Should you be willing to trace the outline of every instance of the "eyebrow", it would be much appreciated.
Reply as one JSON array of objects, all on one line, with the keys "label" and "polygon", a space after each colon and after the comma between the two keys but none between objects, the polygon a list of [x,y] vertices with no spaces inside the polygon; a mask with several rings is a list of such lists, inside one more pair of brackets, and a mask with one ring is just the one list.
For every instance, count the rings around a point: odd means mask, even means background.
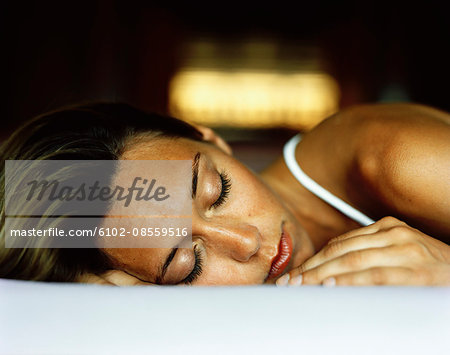
[{"label": "eyebrow", "polygon": [[192,192],[191,196],[193,200],[196,196],[198,179],[199,163],[201,157],[201,153],[199,152],[198,151],[194,158],[194,161],[192,167]]},{"label": "eyebrow", "polygon": [[178,249],[179,248],[172,248],[172,250],[169,254],[161,270],[161,272],[158,276],[156,280],[156,283],[159,284],[161,283],[167,271],[168,267],[173,259]]}]

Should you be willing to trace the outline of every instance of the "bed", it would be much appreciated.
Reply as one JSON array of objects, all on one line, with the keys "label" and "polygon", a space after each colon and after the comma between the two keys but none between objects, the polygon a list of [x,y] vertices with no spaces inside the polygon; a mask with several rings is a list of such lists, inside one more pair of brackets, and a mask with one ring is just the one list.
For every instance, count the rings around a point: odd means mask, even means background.
[{"label": "bed", "polygon": [[138,354],[142,353],[167,354],[317,354],[450,354],[450,287],[422,288],[410,287],[341,287],[329,288],[314,286],[281,288],[273,286],[219,287],[123,287],[74,284],[64,284],[6,280],[0,280],[0,354]]}]

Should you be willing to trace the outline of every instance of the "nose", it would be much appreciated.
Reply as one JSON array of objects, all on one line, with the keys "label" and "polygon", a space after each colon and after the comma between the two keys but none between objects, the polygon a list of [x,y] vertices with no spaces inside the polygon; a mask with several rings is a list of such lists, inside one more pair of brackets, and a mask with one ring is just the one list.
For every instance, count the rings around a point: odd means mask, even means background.
[{"label": "nose", "polygon": [[200,236],[205,238],[205,242],[208,246],[213,248],[222,254],[226,254],[236,260],[242,262],[248,261],[253,255],[257,253],[261,246],[261,235],[257,227],[253,225],[236,221],[228,220],[223,223],[215,221],[206,221],[200,218],[200,220],[193,220],[193,236]]}]

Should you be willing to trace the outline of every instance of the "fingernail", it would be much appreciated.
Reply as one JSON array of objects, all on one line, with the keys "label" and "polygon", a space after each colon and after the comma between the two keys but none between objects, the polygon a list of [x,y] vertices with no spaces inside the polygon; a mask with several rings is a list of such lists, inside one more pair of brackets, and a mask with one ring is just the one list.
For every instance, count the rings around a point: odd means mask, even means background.
[{"label": "fingernail", "polygon": [[322,282],[322,285],[328,287],[332,287],[336,285],[336,281],[334,277],[330,277],[326,279]]},{"label": "fingernail", "polygon": [[299,275],[291,279],[290,284],[291,285],[296,286],[300,286],[302,284],[302,280],[303,278],[302,274]]},{"label": "fingernail", "polygon": [[288,274],[286,274],[284,275],[278,279],[277,278],[276,285],[279,286],[285,286],[287,285],[290,278],[290,275]]}]

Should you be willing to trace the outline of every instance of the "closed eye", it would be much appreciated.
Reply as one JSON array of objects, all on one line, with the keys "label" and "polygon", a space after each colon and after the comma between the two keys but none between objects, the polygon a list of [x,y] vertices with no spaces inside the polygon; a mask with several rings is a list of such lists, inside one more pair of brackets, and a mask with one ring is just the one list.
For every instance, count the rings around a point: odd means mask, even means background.
[{"label": "closed eye", "polygon": [[229,195],[231,188],[231,180],[224,171],[219,174],[221,181],[221,191],[219,196],[215,202],[211,205],[211,208],[216,208],[220,206],[225,202]]},{"label": "closed eye", "polygon": [[195,263],[193,268],[190,274],[184,279],[179,283],[181,283],[190,284],[198,278],[201,274],[202,273],[203,261],[200,251],[197,249],[197,245],[195,245],[194,248]]}]

